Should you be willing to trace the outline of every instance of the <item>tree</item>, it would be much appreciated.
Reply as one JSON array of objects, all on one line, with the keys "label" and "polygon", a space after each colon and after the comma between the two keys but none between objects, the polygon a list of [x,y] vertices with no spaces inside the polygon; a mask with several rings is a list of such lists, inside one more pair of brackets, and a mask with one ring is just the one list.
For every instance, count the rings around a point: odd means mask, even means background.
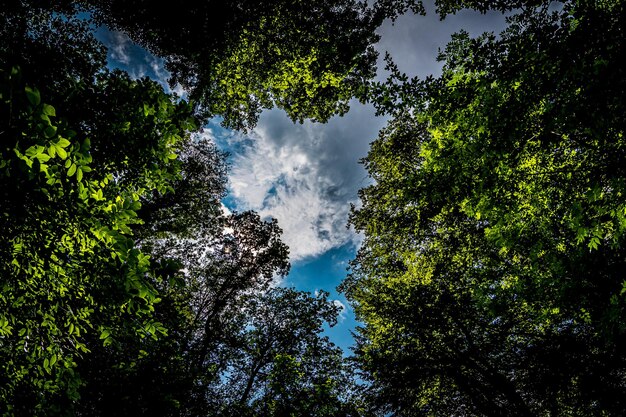
[{"label": "tree", "polygon": [[[81,415],[119,414],[176,414],[195,405],[186,402],[200,380],[215,378],[210,359],[222,309],[235,308],[242,293],[266,289],[274,273],[288,270],[286,247],[280,242],[276,222],[266,223],[251,212],[224,216],[220,201],[225,191],[225,158],[213,145],[189,138],[199,121],[188,104],[164,93],[159,85],[147,79],[131,80],[126,73],[102,69],[98,47],[73,55],[70,43],[47,44],[47,37],[83,37],[86,45],[93,45],[83,23],[71,18],[64,27],[62,19],[47,11],[37,14],[22,10],[22,18],[34,20],[32,34],[6,33],[5,61],[25,65],[29,70],[3,72],[2,97],[3,103],[2,205],[6,239],[2,254],[3,282],[3,330],[2,409],[11,415],[74,413]],[[78,56],[67,65],[83,60],[82,72],[53,66],[48,73],[39,71],[47,56]],[[39,317],[55,326],[47,333],[36,330]],[[26,80],[46,86],[41,91],[24,84]],[[46,257],[61,262],[63,269],[49,266]],[[25,345],[46,346],[45,351],[24,349]],[[56,107],[41,101],[47,93]],[[137,381],[154,381],[146,390]]]},{"label": "tree", "polygon": [[92,11],[98,21],[122,32],[157,56],[165,58],[166,67],[172,74],[171,83],[183,86],[206,116],[221,115],[226,126],[237,128],[254,126],[261,109],[277,106],[284,109],[293,120],[312,119],[325,122],[332,115],[346,113],[350,98],[365,99],[364,83],[375,75],[376,54],[372,46],[379,39],[375,31],[388,16],[392,18],[410,8],[418,9],[414,1],[376,1],[372,7],[354,0],[274,1],[186,2],[175,7],[164,3],[158,5],[148,1],[91,1],[81,2],[86,9]]},{"label": "tree", "polygon": [[[86,343],[87,335],[96,333],[107,343],[114,321],[123,320],[134,334],[154,335],[165,330],[150,317],[158,298],[151,282],[156,279],[147,255],[138,249],[131,237],[131,227],[140,221],[135,217],[147,185],[164,189],[173,173],[168,166],[177,164],[169,156],[177,143],[168,138],[152,151],[151,168],[140,175],[124,177],[124,171],[112,169],[111,165],[95,170],[91,148],[97,155],[97,142],[92,149],[90,139],[70,128],[73,124],[70,117],[63,120],[54,107],[44,102],[36,88],[20,83],[18,69],[3,73],[2,116],[4,120],[1,186],[4,241],[2,251],[2,310],[3,336],[1,346],[4,358],[2,388],[3,402],[14,407],[46,404],[46,395],[62,395],[67,391],[70,399],[76,399],[80,378],[75,374],[76,361],[90,350]],[[185,104],[165,102],[158,118],[151,117],[152,123],[164,122],[173,127],[178,123],[168,116]],[[127,89],[161,89],[154,84],[129,82]],[[150,114],[134,113],[136,123]],[[184,115],[180,122],[188,126]]]},{"label": "tree", "polygon": [[[393,111],[393,118],[374,143],[365,163],[376,184],[361,190],[362,207],[353,211],[352,222],[366,237],[343,287],[365,325],[360,329],[355,353],[381,410],[399,415],[620,415],[626,408],[619,395],[626,380],[624,298],[624,120],[624,73],[619,59],[623,46],[623,3],[604,4],[573,1],[554,12],[546,5],[530,5],[509,18],[509,28],[498,37],[489,34],[473,39],[463,32],[454,36],[441,57],[446,63],[439,79],[408,80],[395,70],[395,78],[374,88],[380,111]],[[472,7],[501,9],[500,2],[484,2]],[[440,8],[455,8],[465,3],[444,2]]]},{"label": "tree", "polygon": [[[187,141],[179,152],[180,174],[171,184],[173,189],[162,194],[156,191],[143,195],[141,207],[136,213],[143,223],[134,225],[133,237],[143,252],[148,253],[157,279],[150,281],[160,300],[154,307],[151,318],[168,330],[154,338],[137,338],[128,322],[119,319],[112,327],[109,342],[104,345],[97,335],[92,335],[87,344],[90,348],[89,355],[83,356],[77,365],[81,375],[80,400],[74,404],[73,411],[78,416],[118,415],[180,415],[185,400],[193,390],[194,377],[187,364],[188,346],[194,333],[192,302],[194,287],[186,281],[183,269],[188,266],[180,253],[166,249],[165,241],[198,238],[198,229],[214,237],[222,235],[224,223],[219,200],[224,191],[224,160],[214,146],[206,142]],[[194,255],[187,253],[189,259]]]},{"label": "tree", "polygon": [[3,240],[0,246],[1,293],[0,297],[1,321],[0,349],[3,359],[0,375],[0,409],[9,415],[28,415],[70,412],[79,395],[82,378],[78,365],[95,346],[113,342],[113,328],[121,327],[133,338],[155,337],[167,331],[154,318],[154,305],[160,301],[154,284],[161,279],[147,253],[140,250],[131,235],[142,221],[137,216],[142,200],[150,193],[166,193],[178,177],[180,166],[176,154],[198,122],[187,102],[171,100],[156,83],[146,80],[133,81],[126,74],[105,71],[102,52],[85,23],[75,18],[59,16],[61,9],[43,10],[10,3],[0,14],[8,26],[2,25],[0,105],[1,131],[0,211],[3,219]]},{"label": "tree", "polygon": [[[219,375],[225,369],[231,341],[238,330],[238,322],[233,321],[233,315],[239,315],[244,297],[266,289],[275,273],[284,274],[288,268],[286,246],[279,240],[280,232],[275,222],[268,223],[261,221],[257,214],[247,212],[219,218],[220,226],[214,234],[194,234],[191,242],[180,235],[159,236],[158,248],[152,247],[150,252],[161,275],[168,278],[154,284],[161,300],[154,310],[154,319],[168,329],[168,334],[155,339],[138,339],[126,330],[123,323],[116,329],[112,347],[94,343],[93,353],[80,365],[86,374],[82,398],[77,408],[79,415],[95,416],[100,415],[213,415],[221,404],[215,404],[211,389],[224,385]],[[183,218],[190,212],[180,212]]]},{"label": "tree", "polygon": [[229,353],[222,377],[226,380],[220,387],[222,415],[227,416],[243,415],[248,416],[266,415],[277,416],[349,416],[358,415],[349,397],[350,382],[348,371],[343,362],[341,350],[332,344],[326,336],[320,336],[324,324],[335,325],[339,308],[327,299],[328,294],[323,292],[314,297],[306,293],[287,288],[278,287],[261,294],[250,294],[236,318],[238,322],[237,332],[232,335],[227,347]]},{"label": "tree", "polygon": [[[412,1],[381,0],[371,7],[352,1],[210,3],[172,9],[144,2],[61,1],[49,3],[8,0],[0,8],[0,207],[4,237],[0,245],[0,351],[4,360],[0,367],[0,407],[5,415],[189,414],[224,408],[222,404],[206,404],[211,390],[224,388],[220,380],[236,355],[254,354],[231,344],[246,333],[240,314],[245,307],[254,315],[252,293],[267,291],[273,275],[287,272],[287,248],[280,242],[277,222],[264,222],[254,213],[223,214],[220,203],[225,181],[223,156],[210,145],[192,142],[191,135],[208,116],[222,116],[227,126],[251,127],[261,109],[276,105],[285,109],[295,121],[310,117],[320,120],[345,112],[351,97],[363,98],[365,81],[374,75],[376,26],[414,5]],[[336,349],[310,335],[319,333],[319,315],[328,318],[332,308],[303,299],[283,306],[318,315],[306,334],[308,343],[321,351],[303,353],[294,339],[284,356],[277,347],[264,368],[273,370],[274,382],[296,376],[287,393],[275,382],[273,398],[298,396],[299,408],[315,407],[302,399],[302,386],[311,386],[335,408],[338,387],[328,367],[340,360]],[[125,73],[106,69],[106,49],[92,36],[96,22],[121,31],[165,60],[174,81],[188,89],[194,105],[166,93],[150,79],[133,80]],[[151,390],[126,388],[143,379],[153,382]],[[294,355],[302,353],[319,361],[314,365]],[[115,411],[103,406],[109,399],[117,405]],[[275,407],[282,410],[290,404],[287,399]],[[250,401],[237,403],[255,411]],[[318,372],[330,379],[316,379]]]}]

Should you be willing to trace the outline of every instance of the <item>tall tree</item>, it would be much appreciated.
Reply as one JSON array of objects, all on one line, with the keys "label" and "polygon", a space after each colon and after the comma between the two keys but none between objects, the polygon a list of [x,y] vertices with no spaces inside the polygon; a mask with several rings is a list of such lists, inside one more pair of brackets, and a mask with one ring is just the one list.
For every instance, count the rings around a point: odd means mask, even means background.
[{"label": "tall tree", "polygon": [[[346,110],[349,98],[363,95],[364,81],[373,75],[375,30],[385,17],[404,11],[412,2],[381,0],[372,8],[352,1],[210,3],[173,8],[142,2],[61,1],[49,3],[7,0],[0,4],[0,211],[4,236],[0,246],[0,412],[7,415],[200,414],[222,409],[224,404],[208,404],[209,393],[225,388],[221,381],[237,353],[253,355],[246,347],[232,345],[248,330],[240,324],[253,321],[252,294],[267,290],[273,276],[287,271],[287,253],[276,222],[264,222],[254,213],[223,214],[220,202],[225,184],[223,156],[209,144],[192,142],[190,135],[208,115],[222,115],[227,126],[252,126],[261,108],[279,105],[298,121],[306,117],[322,120]],[[272,398],[286,398],[272,413],[280,414],[295,395],[301,409],[313,410],[317,405],[303,400],[304,387],[311,387],[335,409],[339,386],[331,368],[341,359],[337,349],[318,337],[321,316],[328,319],[332,308],[299,294],[297,302],[283,302],[281,314],[312,313],[303,331],[315,352],[296,350],[300,342],[292,337],[286,354],[276,347],[264,369],[275,369]],[[93,36],[95,20],[122,32],[164,59],[175,81],[188,89],[196,107],[167,95],[156,82],[105,69],[106,50]],[[250,400],[261,391],[255,382]],[[249,412],[260,412],[248,402]],[[149,381],[145,389],[136,382]],[[256,325],[258,334],[268,330]],[[240,319],[243,308],[250,314]]]},{"label": "tall tree", "polygon": [[51,415],[70,412],[79,395],[83,377],[79,364],[97,345],[110,344],[117,328],[138,340],[167,332],[155,319],[154,306],[159,300],[156,286],[161,278],[158,264],[150,262],[149,254],[139,249],[132,234],[143,222],[137,217],[142,201],[170,191],[179,177],[181,164],[176,155],[198,124],[190,106],[165,94],[159,85],[148,80],[132,80],[125,74],[104,70],[104,48],[96,41],[88,24],[72,15],[71,8],[30,6],[21,2],[8,2],[1,7],[0,86],[0,197],[3,237],[0,247],[0,312],[0,349],[3,359],[0,371],[0,411],[9,415]]},{"label": "tall tree", "polygon": [[[98,142],[93,144],[71,117],[45,102],[37,88],[21,83],[19,71],[3,72],[2,99],[3,137],[1,185],[3,226],[2,261],[2,340],[0,344],[3,354],[2,401],[17,408],[19,403],[28,409],[35,403],[45,408],[47,394],[76,398],[79,379],[75,372],[76,362],[80,356],[89,352],[86,342],[89,334],[96,334],[106,341],[113,322],[123,319],[137,336],[165,332],[151,317],[157,295],[151,281],[156,278],[148,257],[137,248],[132,238],[132,227],[140,221],[137,217],[141,197],[150,186],[164,190],[175,173],[176,161],[169,157],[186,134],[182,129],[176,140],[168,137],[161,142],[147,140],[146,163],[150,168],[138,173],[115,168],[113,163],[100,165],[93,162],[98,152]],[[138,83],[111,73],[106,81],[123,81],[127,93],[117,97],[123,100],[137,90],[150,91],[163,99],[158,117],[141,110],[125,116],[134,123],[166,124],[172,129],[186,128],[192,121],[189,110],[180,112],[187,104],[169,102],[155,83]]]},{"label": "tall tree", "polygon": [[278,1],[208,1],[200,2],[186,1],[173,8],[168,4],[141,0],[125,1],[108,1],[86,0],[81,3],[102,23],[122,32],[157,56],[165,58],[166,67],[172,74],[171,82],[183,86],[205,115],[220,115],[228,127],[243,128],[254,125],[262,109],[276,106],[284,109],[293,120],[313,119],[323,121],[336,114],[344,114],[352,97],[365,99],[365,82],[375,75],[376,53],[373,48],[379,37],[375,31],[386,18],[394,18],[409,8],[419,10],[414,0],[376,0],[371,7],[365,2],[352,0]]},{"label": "tall tree", "polygon": [[[343,285],[363,323],[355,351],[381,410],[399,415],[483,415],[487,416],[574,415],[621,415],[626,409],[620,393],[626,381],[624,293],[625,237],[624,173],[625,79],[620,57],[624,54],[624,2],[570,1],[555,10],[548,4],[528,4],[509,18],[509,28],[498,37],[489,34],[473,39],[465,33],[456,34],[441,57],[445,62],[443,74],[436,79],[408,80],[395,70],[395,79],[375,87],[379,109],[392,111],[393,118],[374,143],[365,163],[376,184],[361,190],[362,207],[353,211],[352,222],[366,239],[353,264],[352,275]],[[443,11],[466,5],[483,10],[516,5],[498,2],[441,2]]]},{"label": "tall tree", "polygon": [[350,381],[347,377],[348,371],[343,362],[341,349],[333,345],[327,337],[321,335],[324,325],[335,325],[339,308],[327,299],[328,294],[323,292],[314,297],[306,293],[287,288],[273,288],[266,292],[248,296],[235,318],[238,323],[237,332],[233,334],[227,348],[229,352],[222,377],[226,380],[220,387],[222,416],[256,416],[260,415],[277,416],[353,416],[358,415],[349,396]]}]

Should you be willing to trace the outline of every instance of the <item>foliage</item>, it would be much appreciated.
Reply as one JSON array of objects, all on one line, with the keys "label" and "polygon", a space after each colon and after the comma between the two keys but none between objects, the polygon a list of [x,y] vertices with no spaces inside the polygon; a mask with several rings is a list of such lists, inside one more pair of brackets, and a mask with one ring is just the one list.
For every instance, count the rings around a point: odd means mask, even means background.
[{"label": "foliage", "polygon": [[0,245],[1,292],[0,297],[1,324],[0,349],[3,358],[0,374],[0,410],[10,415],[47,415],[70,413],[78,398],[87,373],[80,366],[101,345],[110,346],[122,335],[137,340],[162,336],[168,331],[155,318],[155,305],[159,303],[158,284],[162,277],[149,253],[138,248],[132,231],[144,226],[138,215],[142,202],[156,194],[166,194],[179,178],[181,167],[176,154],[198,122],[187,102],[174,102],[157,84],[148,80],[131,80],[126,74],[105,71],[103,48],[97,44],[87,23],[55,14],[64,9],[44,10],[10,2],[0,13],[7,26],[2,26],[0,106],[1,128],[0,187],[3,239]]},{"label": "foliage", "polygon": [[376,54],[372,46],[378,39],[375,29],[388,17],[393,17],[409,8],[418,9],[414,1],[383,0],[375,2],[372,7],[356,0],[274,1],[208,1],[200,3],[187,1],[174,8],[167,4],[140,0],[128,1],[86,1],[81,2],[101,22],[130,36],[133,41],[145,47],[155,55],[165,58],[167,69],[172,73],[171,84],[181,84],[206,115],[220,115],[228,127],[242,128],[254,126],[261,110],[277,106],[285,110],[290,117],[301,122],[306,118],[323,121],[336,114],[344,114],[352,97],[364,98],[364,83],[375,75]]},{"label": "foliage", "polygon": [[335,325],[339,308],[327,300],[328,294],[323,292],[314,298],[306,293],[287,288],[273,288],[266,292],[247,296],[236,319],[238,323],[237,332],[231,335],[229,356],[222,377],[226,379],[221,389],[221,415],[228,416],[242,415],[247,416],[267,415],[280,416],[342,416],[357,415],[347,400],[349,382],[347,371],[342,362],[341,350],[332,344],[327,337],[320,336],[324,324]]},{"label": "foliage", "polygon": [[[362,208],[353,210],[352,223],[365,234],[365,241],[343,286],[363,323],[355,350],[365,377],[370,380],[377,407],[397,415],[621,415],[626,407],[619,394],[626,383],[624,293],[625,191],[624,174],[624,72],[620,57],[624,49],[622,2],[603,3],[576,1],[554,11],[547,6],[525,8],[509,18],[509,28],[498,37],[489,34],[473,39],[465,33],[456,34],[440,57],[445,61],[444,73],[436,79],[408,80],[400,74],[374,89],[379,110],[393,112],[393,118],[381,133],[364,162],[376,184],[361,190]],[[484,7],[499,9],[500,2],[486,2]]]},{"label": "foliage", "polygon": [[[71,117],[65,118],[43,100],[38,90],[20,82],[20,71],[15,69],[3,73],[2,95],[3,143],[1,166],[2,211],[4,239],[2,245],[2,339],[3,365],[2,394],[3,402],[30,407],[33,403],[43,405],[47,396],[67,394],[69,399],[77,399],[79,378],[75,371],[77,359],[90,351],[86,343],[88,334],[97,334],[105,344],[109,343],[113,321],[120,320],[129,321],[129,329],[140,338],[166,332],[164,328],[152,318],[153,306],[159,299],[150,281],[157,278],[153,273],[148,256],[137,248],[131,237],[131,228],[140,221],[137,217],[140,196],[146,192],[145,185],[163,187],[169,175],[167,165],[177,164],[168,156],[176,142],[167,140],[151,162],[158,162],[150,173],[125,184],[121,171],[101,169],[95,170],[90,139],[72,129]],[[177,105],[170,103],[159,118],[164,119]],[[139,83],[130,83],[129,87],[141,88]],[[154,89],[160,88],[153,84],[145,84]],[[149,117],[141,113],[138,118]]]},{"label": "foliage", "polygon": [[[226,214],[220,202],[226,184],[224,155],[208,142],[191,136],[207,115],[222,115],[228,125],[251,126],[261,108],[279,104],[295,119],[313,117],[322,120],[346,110],[349,98],[361,94],[365,79],[373,76],[375,26],[406,8],[404,2],[384,0],[371,9],[351,1],[226,4],[170,8],[167,21],[160,20],[164,10],[141,2],[62,1],[49,3],[8,0],[0,8],[0,212],[4,236],[0,248],[0,415],[193,415],[228,414],[227,403],[249,414],[355,415],[344,391],[349,377],[339,350],[319,334],[323,323],[335,321],[336,309],[323,295],[315,298],[289,290],[269,290],[274,277],[288,272],[287,254],[276,221],[265,222],[252,212]],[[86,13],[119,30],[166,59],[174,81],[182,83],[197,101],[196,107],[163,92],[157,83],[105,68],[106,49],[93,37],[94,23]],[[249,388],[227,378],[245,375],[247,365],[263,361]],[[269,337],[277,339],[260,358],[254,347]],[[290,320],[290,327],[279,327],[281,319]]]},{"label": "foliage", "polygon": [[232,338],[236,327],[230,315],[243,307],[241,299],[244,294],[266,289],[275,272],[285,273],[287,252],[285,246],[278,240],[280,232],[275,223],[264,223],[252,212],[215,219],[220,223],[215,235],[194,235],[193,242],[171,235],[150,249],[161,273],[170,278],[156,284],[161,301],[155,308],[155,316],[168,330],[168,334],[157,339],[138,339],[129,334],[122,322],[112,347],[101,346],[81,364],[88,374],[79,407],[79,415],[204,415],[214,413],[216,405],[209,402],[212,386],[222,384],[218,377],[224,366],[224,357],[230,354],[225,343]]}]

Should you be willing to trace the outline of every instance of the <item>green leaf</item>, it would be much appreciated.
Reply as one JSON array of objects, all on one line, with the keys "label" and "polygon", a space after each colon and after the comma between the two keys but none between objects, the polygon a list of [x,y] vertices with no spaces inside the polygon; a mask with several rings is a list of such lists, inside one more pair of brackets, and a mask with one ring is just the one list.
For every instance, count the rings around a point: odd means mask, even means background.
[{"label": "green leaf", "polygon": [[32,88],[26,85],[25,90],[28,101],[33,105],[39,105],[41,101],[40,93],[36,88]]},{"label": "green leaf", "polygon": [[52,106],[48,104],[43,104],[43,113],[49,116],[56,116],[55,108]]},{"label": "green leaf", "polygon": [[57,127],[55,126],[48,126],[44,131],[45,136],[48,138],[52,138],[56,135],[57,131]]},{"label": "green leaf", "polygon": [[46,162],[50,160],[50,156],[46,154],[42,153],[37,155],[36,154],[36,158],[41,162]]},{"label": "green leaf", "polygon": [[56,146],[56,151],[60,158],[64,160],[68,157],[66,150],[61,147]]},{"label": "green leaf", "polygon": [[72,163],[67,173],[67,174],[69,177],[73,176],[77,169],[77,167],[75,163]]},{"label": "green leaf", "polygon": [[37,155],[44,151],[44,147],[37,145],[35,145],[28,148],[25,153],[28,156],[32,157]]},{"label": "green leaf", "polygon": [[56,145],[64,148],[70,145],[71,143],[70,141],[64,138],[60,137]]},{"label": "green leaf", "polygon": [[81,168],[77,168],[76,177],[78,182],[82,181],[83,176],[83,172]]}]

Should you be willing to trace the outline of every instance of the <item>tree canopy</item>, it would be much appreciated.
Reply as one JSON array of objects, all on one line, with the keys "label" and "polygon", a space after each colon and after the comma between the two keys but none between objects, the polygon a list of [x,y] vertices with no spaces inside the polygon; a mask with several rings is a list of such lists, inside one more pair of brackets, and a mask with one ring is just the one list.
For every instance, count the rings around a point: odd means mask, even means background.
[{"label": "tree canopy", "polygon": [[[489,33],[474,39],[466,33],[456,34],[441,55],[445,65],[441,77],[410,81],[393,67],[389,82],[376,85],[374,98],[380,110],[393,116],[363,161],[375,183],[361,191],[362,208],[353,209],[352,224],[365,234],[365,241],[352,265],[352,273],[343,286],[364,325],[360,329],[355,353],[365,375],[371,382],[376,405],[397,415],[525,415],[619,415],[626,409],[620,394],[626,383],[624,293],[625,220],[624,187],[624,72],[620,58],[624,51],[624,3],[572,1],[555,8],[548,3],[526,5],[508,18],[508,29],[498,36]],[[471,7],[498,9],[502,4],[488,1]]]},{"label": "tree canopy", "polygon": [[417,9],[416,1],[376,0],[369,8],[365,2],[353,0],[275,1],[207,1],[201,2],[185,1],[172,8],[170,4],[145,1],[108,1],[86,0],[79,3],[91,12],[98,22],[125,33],[134,41],[165,60],[165,68],[171,72],[171,83],[182,85],[203,115],[221,115],[226,126],[243,129],[254,125],[261,110],[276,106],[285,110],[292,119],[302,122],[306,118],[325,122],[330,116],[346,113],[351,98],[364,99],[366,82],[375,75],[376,53],[372,46],[379,38],[375,31],[386,18],[392,18],[410,8]]},{"label": "tree canopy", "polygon": [[[209,142],[198,140],[195,133],[207,115],[221,114],[227,122],[250,125],[259,107],[243,116],[241,104],[275,89],[276,102],[305,102],[294,90],[278,88],[295,75],[277,73],[287,60],[307,74],[316,71],[310,86],[324,82],[344,84],[339,94],[310,93],[320,101],[292,114],[302,117],[334,113],[333,106],[355,94],[354,81],[344,80],[362,55],[372,56],[367,45],[374,33],[360,32],[363,42],[338,57],[333,53],[318,61],[328,72],[311,65],[318,60],[313,25],[274,43],[272,57],[285,53],[286,61],[253,68],[235,61],[260,47],[249,43],[247,37],[284,37],[273,24],[288,25],[286,5],[264,11],[262,5],[247,5],[248,17],[233,2],[228,19],[211,20],[196,7],[185,25],[203,36],[191,39],[176,19],[155,21],[140,3],[58,2],[51,4],[7,0],[0,9],[0,153],[0,212],[3,236],[0,246],[0,415],[170,415],[212,413],[219,409],[208,401],[209,394],[223,388],[223,376],[241,346],[231,344],[245,322],[254,318],[255,310],[244,310],[256,294],[266,294],[274,276],[286,274],[288,249],[280,241],[280,227],[249,212],[226,214],[221,205],[226,183],[224,156]],[[94,36],[94,19],[118,29],[166,59],[176,81],[182,82],[196,101],[194,105],[164,92],[159,84],[146,78],[137,80],[106,67],[106,49]],[[360,30],[366,9],[348,2],[335,8],[324,2],[326,12],[342,17],[327,27]],[[305,309],[311,304],[311,320],[332,320],[332,306],[301,296],[284,308]],[[277,347],[266,360],[267,364],[293,352]],[[202,27],[219,21],[228,25],[204,34]],[[122,19],[119,10],[134,10],[133,25]],[[316,344],[321,324],[308,329],[311,343]],[[358,78],[371,73],[367,58],[360,66]],[[245,100],[226,87],[244,86]],[[147,39],[148,33],[166,33],[167,37]],[[246,70],[244,80],[236,81],[235,72]],[[243,84],[248,77],[258,79],[252,87]],[[326,350],[336,356],[336,349],[326,340]],[[248,395],[256,396],[257,386]]]},{"label": "tree canopy", "polygon": [[[622,415],[626,409],[625,239],[626,221],[625,141],[624,4],[619,1],[440,1],[435,4],[442,17],[466,8],[508,13],[508,27],[501,35],[456,33],[441,55],[444,69],[441,76],[408,80],[389,59],[390,79],[374,84],[376,30],[384,20],[408,11],[423,12],[421,2],[396,0],[359,2],[353,0],[186,2],[175,6],[137,0],[40,2],[7,0],[0,7],[0,259],[0,412],[4,416],[204,416],[447,416]],[[280,225],[253,212],[228,212],[223,206],[227,169],[224,154],[198,133],[207,117],[220,116],[227,127],[251,128],[263,108],[282,107],[294,121],[319,120],[345,113],[350,99],[369,100],[390,119],[364,160],[374,183],[360,191],[362,205],[352,210],[351,223],[366,236],[342,287],[361,321],[351,361],[321,333],[336,322],[338,310],[323,291],[315,296],[273,284],[289,270],[288,249],[281,241]],[[183,85],[190,101],[167,93],[157,82],[106,67],[106,47],[93,36],[98,24],[120,32],[164,61],[173,83]]]}]

